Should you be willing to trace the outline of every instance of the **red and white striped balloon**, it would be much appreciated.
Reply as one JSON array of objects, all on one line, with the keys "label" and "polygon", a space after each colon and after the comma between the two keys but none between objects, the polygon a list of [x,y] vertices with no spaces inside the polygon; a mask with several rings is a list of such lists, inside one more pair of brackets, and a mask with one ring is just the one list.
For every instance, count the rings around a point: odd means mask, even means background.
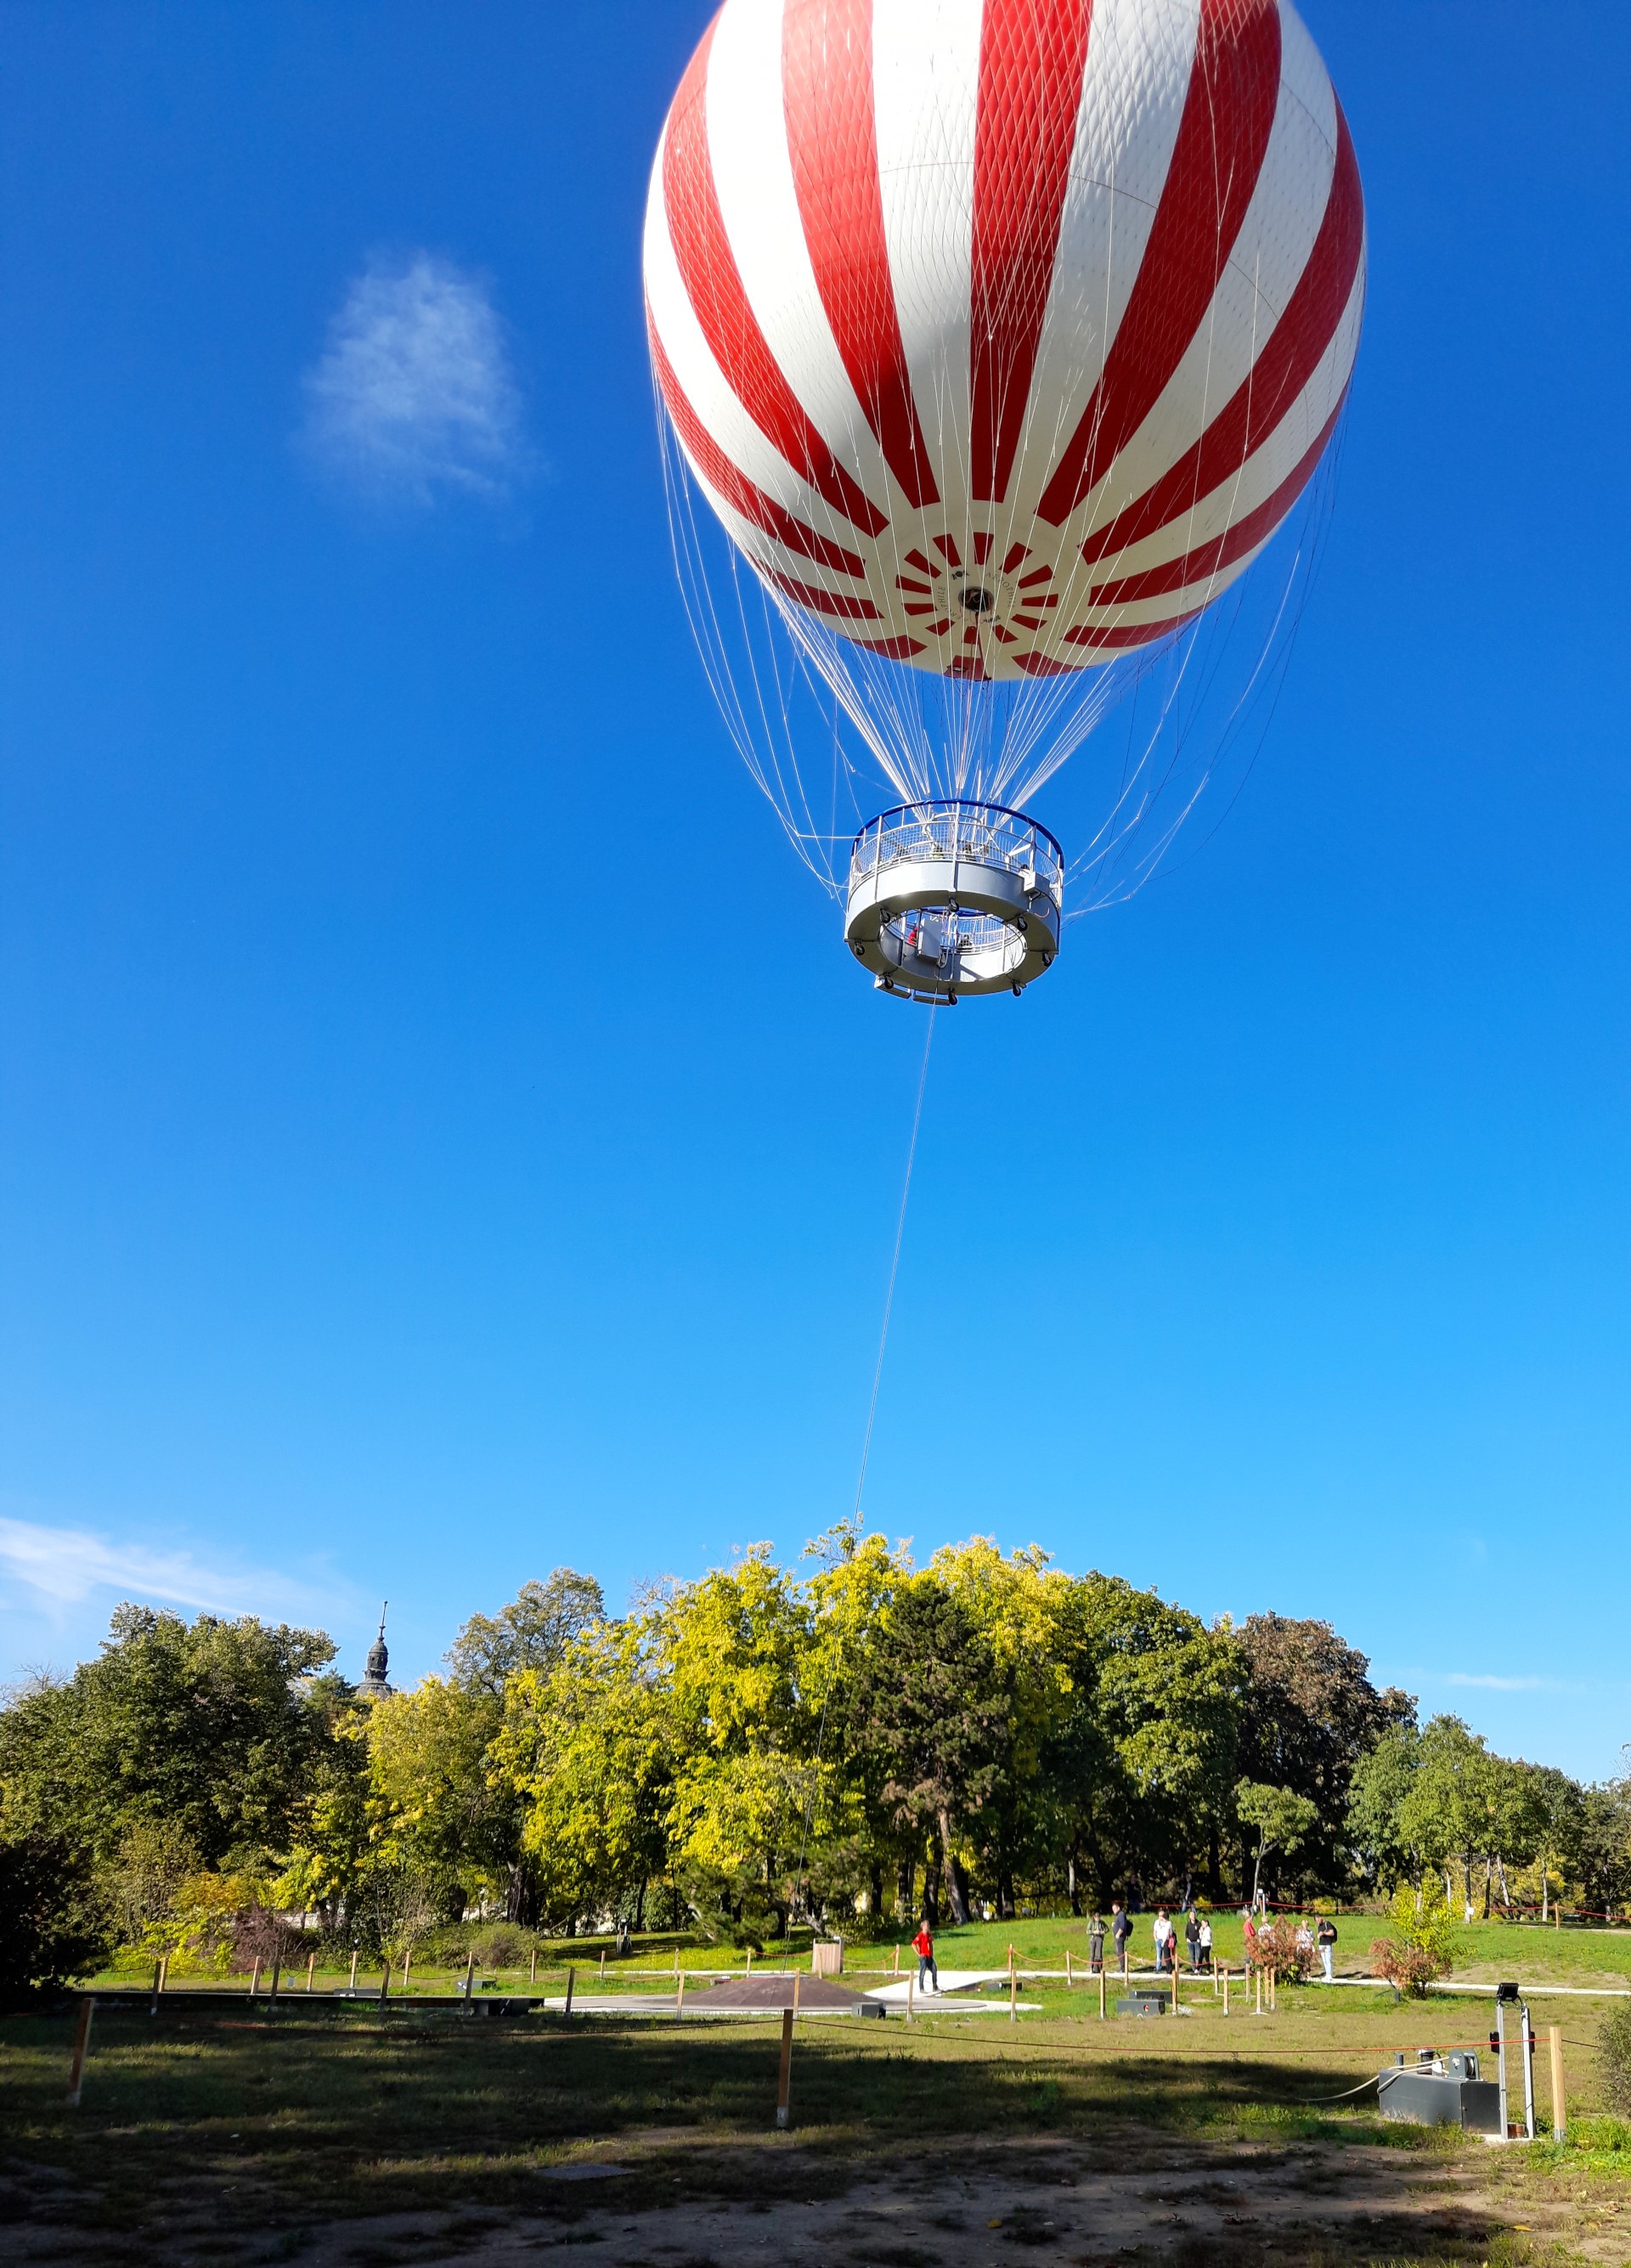
[{"label": "red and white striped balloon", "polygon": [[644,259],[651,347],[664,401],[685,457],[728,534],[779,596],[870,650],[954,678],[1009,679],[1080,669],[1155,639],[1196,615],[1257,556],[1310,479],[1341,411],[1358,343],[1366,275],[1363,200],[1352,140],[1321,58],[1288,0],[726,0],[690,63],[667,119],[649,196]]}]

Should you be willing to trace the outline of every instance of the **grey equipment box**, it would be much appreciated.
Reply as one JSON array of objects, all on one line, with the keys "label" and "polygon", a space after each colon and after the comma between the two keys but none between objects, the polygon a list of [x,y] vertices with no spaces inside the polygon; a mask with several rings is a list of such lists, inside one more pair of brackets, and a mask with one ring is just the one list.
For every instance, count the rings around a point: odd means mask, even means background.
[{"label": "grey equipment box", "polygon": [[1447,2066],[1436,2058],[1407,2066],[1402,2057],[1378,2075],[1378,2104],[1383,2117],[1433,2125],[1458,2125],[1465,2131],[1498,2136],[1501,2132],[1500,2087],[1495,2082],[1479,2080],[1477,2053],[1458,2051],[1450,2055]]},{"label": "grey equipment box", "polygon": [[1170,2003],[1166,1993],[1153,1990],[1140,1990],[1125,1997],[1118,1998],[1115,2006],[1117,2014],[1140,2017],[1165,2015]]}]

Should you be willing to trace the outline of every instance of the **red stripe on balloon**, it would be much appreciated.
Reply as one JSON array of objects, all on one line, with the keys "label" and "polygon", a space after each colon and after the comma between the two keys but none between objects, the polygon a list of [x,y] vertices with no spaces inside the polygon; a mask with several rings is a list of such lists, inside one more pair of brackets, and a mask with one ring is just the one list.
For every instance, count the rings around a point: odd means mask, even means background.
[{"label": "red stripe on balloon", "polygon": [[768,580],[801,608],[830,616],[860,620],[878,620],[879,609],[869,598],[830,592],[819,586],[813,586],[769,568],[760,568]]},{"label": "red stripe on balloon", "polygon": [[1061,642],[1083,649],[1125,649],[1148,644],[1178,630],[1197,618],[1205,608],[1196,608],[1165,621],[1116,627],[1087,626],[1065,631]]},{"label": "red stripe on balloon", "polygon": [[896,480],[913,507],[938,503],[938,492],[911,387],[900,329],[883,218],[873,93],[872,0],[787,0],[783,24],[783,95],[790,158],[807,246],[829,323],[859,401]]},{"label": "red stripe on balloon", "polygon": [[668,228],[683,283],[715,361],[750,417],[792,467],[835,509],[869,535],[877,535],[889,522],[834,455],[801,406],[778,364],[749,303],[724,223],[708,149],[705,107],[707,68],[714,27],[711,26],[690,63],[669,114],[663,154],[663,194]]},{"label": "red stripe on balloon", "polygon": [[660,387],[672,423],[705,481],[735,511],[791,550],[828,567],[861,578],[867,571],[860,556],[809,529],[743,474],[709,434],[675,375],[648,316],[648,334]]},{"label": "red stripe on balloon", "polygon": [[1000,500],[1005,497],[1019,445],[1055,262],[1089,42],[1093,0],[985,0],[981,28],[974,173],[970,371],[970,479],[975,500]]},{"label": "red stripe on balloon", "polygon": [[1072,674],[1080,666],[1067,661],[1047,658],[1033,652],[1013,657],[1015,666],[1028,675],[1036,677],[1065,675]]},{"label": "red stripe on balloon", "polygon": [[1132,603],[1183,588],[1233,563],[1266,540],[1288,513],[1315,470],[1346,404],[1346,393],[1299,463],[1263,504],[1232,525],[1223,535],[1162,564],[1097,585],[1088,593],[1087,604],[1096,607]]},{"label": "red stripe on balloon", "polygon": [[852,642],[863,650],[895,659],[905,659],[926,650],[922,642],[907,635],[880,640],[857,639]]},{"label": "red stripe on balloon", "polygon": [[1043,494],[1038,516],[1056,526],[1086,497],[1143,422],[1168,385],[1207,314],[1242,225],[1263,166],[1279,99],[1281,40],[1278,0],[1203,0],[1191,80],[1169,170],[1139,273],[1098,384]]},{"label": "red stripe on balloon", "polygon": [[1328,350],[1353,291],[1363,241],[1364,215],[1362,193],[1351,135],[1339,106],[1337,156],[1325,213],[1308,264],[1279,321],[1246,379],[1200,438],[1159,482],[1081,547],[1088,563],[1117,552],[1165,526],[1232,476],[1290,409]]}]

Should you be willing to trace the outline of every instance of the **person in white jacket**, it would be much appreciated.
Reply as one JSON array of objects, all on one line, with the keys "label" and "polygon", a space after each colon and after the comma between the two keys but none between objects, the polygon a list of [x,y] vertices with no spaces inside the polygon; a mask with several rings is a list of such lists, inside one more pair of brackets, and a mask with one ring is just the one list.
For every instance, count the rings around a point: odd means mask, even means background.
[{"label": "person in white jacket", "polygon": [[1157,1972],[1163,1972],[1167,1965],[1169,1943],[1173,1933],[1173,1926],[1164,1907],[1159,1908],[1154,1922],[1155,1964]]}]

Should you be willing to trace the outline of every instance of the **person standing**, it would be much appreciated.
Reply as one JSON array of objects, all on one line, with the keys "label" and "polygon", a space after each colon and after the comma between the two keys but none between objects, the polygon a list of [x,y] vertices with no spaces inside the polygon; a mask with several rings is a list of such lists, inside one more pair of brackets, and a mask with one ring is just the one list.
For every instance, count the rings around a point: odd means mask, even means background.
[{"label": "person standing", "polygon": [[918,1957],[917,1984],[920,1990],[927,1978],[931,1991],[938,1994],[938,1972],[932,1933],[928,1924],[926,1920],[911,1942]]},{"label": "person standing", "polygon": [[1131,1916],[1118,1899],[1112,1904],[1111,1933],[1117,1959],[1125,1980],[1128,1972],[1128,1950],[1132,1932]]},{"label": "person standing", "polygon": [[1153,1926],[1155,1948],[1155,1966],[1158,1975],[1167,1968],[1170,1944],[1173,1935],[1173,1926],[1163,1905],[1157,1910]]},{"label": "person standing", "polygon": [[1257,1930],[1251,1909],[1249,1907],[1243,1911],[1243,1961],[1248,1973],[1256,1963],[1257,1949]]},{"label": "person standing", "polygon": [[1333,1984],[1334,1949],[1339,1933],[1333,1918],[1327,1914],[1320,1918],[1317,1934],[1318,1949],[1323,1969],[1325,1983]]},{"label": "person standing", "polygon": [[1199,1947],[1200,1964],[1206,1971],[1210,1972],[1214,1968],[1213,1948],[1213,1931],[1209,1918],[1203,1916],[1200,1920]]},{"label": "person standing", "polygon": [[1089,1942],[1090,1972],[1096,1975],[1103,1972],[1105,1936],[1105,1926],[1102,1917],[1096,1912],[1092,1917],[1089,1934]]},{"label": "person standing", "polygon": [[1201,1921],[1198,1910],[1192,1904],[1187,1913],[1185,1933],[1191,1972],[1198,1975],[1200,1966],[1199,1955],[1200,1951]]}]

